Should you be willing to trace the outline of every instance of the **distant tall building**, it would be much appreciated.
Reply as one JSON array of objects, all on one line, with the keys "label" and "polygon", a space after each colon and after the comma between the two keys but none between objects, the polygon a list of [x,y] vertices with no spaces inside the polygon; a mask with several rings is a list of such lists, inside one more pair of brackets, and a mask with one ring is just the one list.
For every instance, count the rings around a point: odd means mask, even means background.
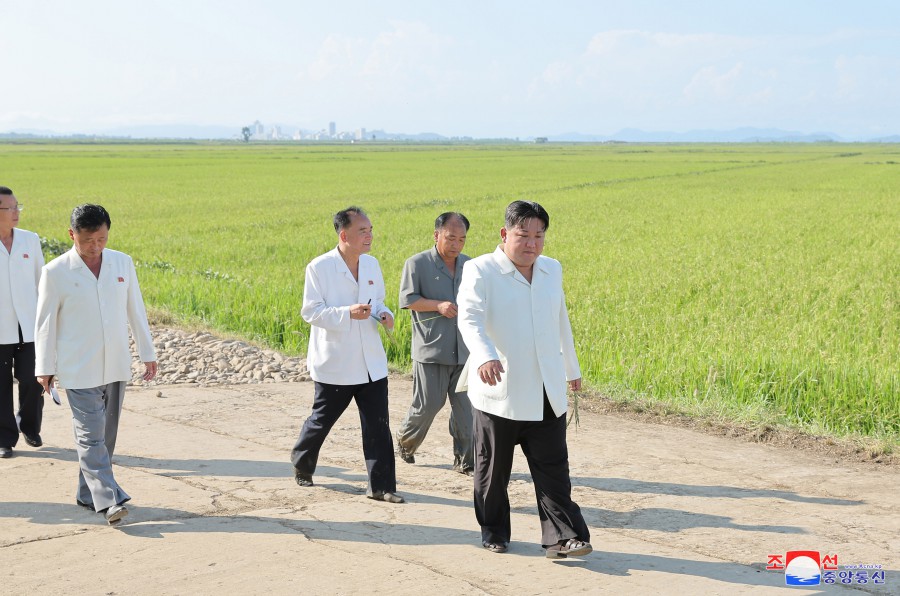
[{"label": "distant tall building", "polygon": [[258,136],[263,137],[265,133],[263,124],[258,120],[254,122],[252,129],[253,129],[253,134]]},{"label": "distant tall building", "polygon": [[334,137],[336,134],[336,123],[334,122],[329,122],[328,128],[328,132],[329,136]]},{"label": "distant tall building", "polygon": [[356,135],[356,139],[359,140],[364,140],[366,136],[366,130],[365,128],[361,128],[357,130]]}]

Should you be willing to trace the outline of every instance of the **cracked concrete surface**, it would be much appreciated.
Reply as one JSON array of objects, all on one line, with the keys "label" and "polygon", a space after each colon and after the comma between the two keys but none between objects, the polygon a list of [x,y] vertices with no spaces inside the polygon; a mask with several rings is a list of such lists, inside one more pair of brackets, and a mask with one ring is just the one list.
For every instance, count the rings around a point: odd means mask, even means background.
[{"label": "cracked concrete surface", "polygon": [[[764,570],[770,554],[809,549],[839,556],[839,564],[881,564],[887,571],[885,585],[820,586],[820,593],[900,593],[900,471],[895,467],[850,463],[668,427],[582,412],[578,430],[570,429],[569,441],[574,494],[591,528],[595,552],[586,558],[553,562],[543,558],[532,484],[523,457],[518,453],[509,492],[513,511],[513,544],[505,556],[483,551],[472,507],[472,479],[453,472],[446,410],[438,417],[413,466],[397,460],[398,490],[409,502],[398,506],[367,499],[358,417],[351,405],[324,446],[313,489],[295,485],[288,453],[312,402],[312,383],[199,388],[184,385],[128,389],[115,462],[116,477],[133,498],[127,522],[113,529],[99,516],[74,505],[75,463],[69,408],[45,405],[44,447],[35,451],[20,443],[16,457],[0,462],[0,555],[4,570],[3,593],[74,594],[271,594],[294,593],[490,594],[595,593],[624,594],[791,594],[797,589],[785,586],[783,573]],[[412,384],[407,377],[390,378],[391,426],[396,430],[410,400]]]}]

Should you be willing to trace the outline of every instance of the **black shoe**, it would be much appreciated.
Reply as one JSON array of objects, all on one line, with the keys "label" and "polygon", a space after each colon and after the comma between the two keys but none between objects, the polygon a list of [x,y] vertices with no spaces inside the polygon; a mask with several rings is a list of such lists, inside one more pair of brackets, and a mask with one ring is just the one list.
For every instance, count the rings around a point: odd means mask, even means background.
[{"label": "black shoe", "polygon": [[403,461],[410,464],[415,464],[415,459],[414,454],[405,449],[403,446],[398,443],[398,454]]},{"label": "black shoe", "polygon": [[23,433],[24,441],[30,446],[36,448],[41,447],[43,444],[42,440],[39,434],[38,435],[30,436]]},{"label": "black shoe", "polygon": [[453,466],[453,470],[459,473],[472,477],[474,473],[474,471],[472,467],[463,466],[456,464]]},{"label": "black shoe", "polygon": [[314,486],[312,475],[301,472],[295,469],[295,480],[298,485],[302,487],[310,487]]},{"label": "black shoe", "polygon": [[508,542],[483,542],[483,547],[488,550],[495,553],[503,553],[507,552],[508,548]]},{"label": "black shoe", "polygon": [[12,447],[0,447],[0,458],[10,458],[12,457],[14,452]]},{"label": "black shoe", "polygon": [[95,510],[93,504],[88,503],[84,502],[79,499],[76,498],[76,505],[77,505],[86,509],[90,510],[91,512],[95,512]]}]

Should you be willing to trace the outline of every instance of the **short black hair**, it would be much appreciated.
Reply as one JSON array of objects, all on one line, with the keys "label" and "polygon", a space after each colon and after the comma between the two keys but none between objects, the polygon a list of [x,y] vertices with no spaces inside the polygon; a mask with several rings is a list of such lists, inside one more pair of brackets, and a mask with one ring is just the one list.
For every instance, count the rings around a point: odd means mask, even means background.
[{"label": "short black hair", "polygon": [[549,215],[545,209],[537,202],[517,200],[509,204],[506,211],[505,220],[505,227],[508,229],[519,227],[528,219],[536,218],[543,222],[545,232],[549,227]]},{"label": "short black hair", "polygon": [[470,225],[469,221],[462,213],[456,212],[445,212],[438,216],[435,221],[435,232],[445,227],[452,220],[456,219],[462,222],[467,232]]},{"label": "short black hair", "polygon": [[111,220],[109,214],[105,208],[99,205],[91,204],[83,204],[74,208],[70,218],[70,226],[73,231],[78,232],[84,230],[92,232],[97,230],[105,224],[109,230],[111,227]]},{"label": "short black hair", "polygon": [[354,206],[350,206],[338,212],[334,215],[333,222],[335,231],[339,233],[343,229],[347,228],[350,224],[352,215],[367,217],[365,213],[361,208]]},{"label": "short black hair", "polygon": [[0,195],[8,196],[12,196],[14,194],[12,190],[8,187],[4,186],[0,186]]}]

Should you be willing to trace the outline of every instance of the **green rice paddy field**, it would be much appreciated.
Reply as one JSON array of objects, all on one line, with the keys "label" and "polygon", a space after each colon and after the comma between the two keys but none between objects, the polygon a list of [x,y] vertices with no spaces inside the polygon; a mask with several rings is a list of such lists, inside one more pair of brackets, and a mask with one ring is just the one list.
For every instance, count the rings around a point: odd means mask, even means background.
[{"label": "green rice paddy field", "polygon": [[[691,412],[721,414],[737,420],[782,423],[816,432],[866,435],[894,442],[900,433],[900,145],[514,145],[428,146],[198,145],[0,145],[0,184],[11,186],[26,207],[19,225],[68,246],[67,219],[74,204],[99,201],[113,214],[110,246],[135,257],[146,302],[180,319],[235,333],[293,353],[304,352],[309,329],[299,316],[305,263],[336,244],[330,216],[350,203],[366,208],[376,228],[373,255],[380,259],[388,290],[388,305],[396,310],[399,273],[406,257],[430,246],[434,218],[444,210],[462,210],[472,222],[466,252],[474,256],[494,249],[506,204],[518,198],[540,201],[552,216],[545,253],[563,262],[567,296],[583,373],[589,387],[620,399],[639,397],[665,401]],[[408,366],[409,316],[399,312],[394,343],[386,340],[391,361],[398,367]]]}]

